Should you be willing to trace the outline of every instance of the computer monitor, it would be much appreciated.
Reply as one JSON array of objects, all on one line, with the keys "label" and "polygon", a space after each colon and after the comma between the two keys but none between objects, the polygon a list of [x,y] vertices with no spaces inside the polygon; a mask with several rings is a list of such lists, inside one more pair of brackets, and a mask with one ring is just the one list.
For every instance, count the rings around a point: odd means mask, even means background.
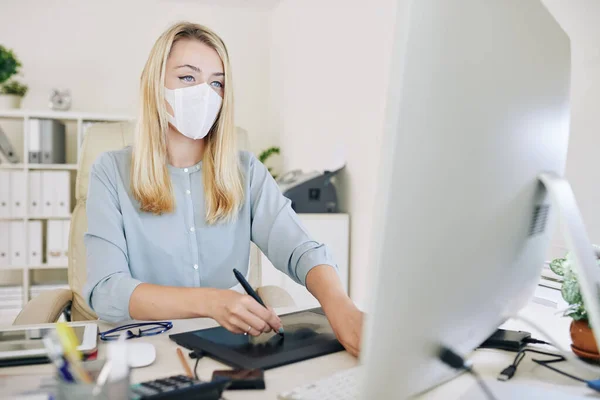
[{"label": "computer monitor", "polygon": [[438,360],[439,346],[446,346],[465,356],[485,340],[505,320],[519,311],[532,296],[548,251],[556,214],[539,176],[543,172],[564,175],[569,131],[570,40],[540,0],[422,0],[398,2],[399,16],[391,84],[378,205],[383,212],[377,216],[375,230],[375,285],[371,290],[373,300],[368,308],[361,363],[366,364],[362,398],[401,399],[425,390],[453,376],[453,370]]}]

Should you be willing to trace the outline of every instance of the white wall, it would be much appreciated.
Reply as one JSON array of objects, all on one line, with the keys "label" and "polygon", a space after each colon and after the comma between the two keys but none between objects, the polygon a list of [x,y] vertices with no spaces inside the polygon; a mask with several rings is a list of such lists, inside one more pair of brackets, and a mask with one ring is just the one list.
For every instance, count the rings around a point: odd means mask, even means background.
[{"label": "white wall", "polygon": [[[543,0],[544,3],[570,37],[572,48],[571,129],[566,171],[566,176],[573,188],[592,242],[600,244],[600,22],[600,3],[596,0]],[[561,256],[564,252],[564,241],[561,235],[557,233],[551,257]]]},{"label": "white wall", "polygon": [[345,201],[343,208],[351,214],[350,294],[356,302],[364,303],[372,272],[370,242],[373,220],[372,215],[376,200],[374,195],[383,127],[396,1],[386,0],[363,2],[336,0],[281,0],[272,15],[272,31],[270,120],[272,132],[280,132],[284,166],[286,170],[297,168],[308,170],[321,169],[331,164],[340,152],[344,153],[347,163],[341,194]]},{"label": "white wall", "polygon": [[137,108],[138,83],[140,74],[150,49],[157,37],[173,22],[187,20],[207,25],[220,34],[228,46],[233,65],[237,109],[236,122],[250,132],[252,149],[257,151],[278,142],[277,138],[268,135],[265,129],[269,79],[269,9],[273,0],[260,0],[255,7],[235,7],[226,0],[221,2],[232,7],[218,7],[214,1],[146,0],[115,0],[93,1],[67,0],[1,0],[0,5],[0,44],[13,49],[23,63],[23,81],[30,86],[30,93],[25,97],[23,107],[30,109],[46,109],[48,93],[52,87],[70,88],[73,96],[73,109],[94,112],[115,112],[135,115]]}]

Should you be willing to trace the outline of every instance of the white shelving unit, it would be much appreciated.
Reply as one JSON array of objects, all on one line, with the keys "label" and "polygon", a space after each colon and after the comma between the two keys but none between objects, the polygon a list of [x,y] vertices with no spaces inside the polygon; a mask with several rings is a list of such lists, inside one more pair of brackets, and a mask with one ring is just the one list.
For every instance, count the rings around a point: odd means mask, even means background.
[{"label": "white shelving unit", "polygon": [[[28,163],[29,143],[29,119],[53,119],[77,124],[77,161],[80,155],[79,150],[84,136],[84,127],[88,122],[95,123],[109,122],[132,121],[133,117],[126,115],[100,114],[71,111],[64,112],[58,111],[38,111],[17,109],[15,110],[0,110],[0,124],[6,120],[21,120],[23,124],[23,162],[16,164],[0,164],[0,169],[9,170],[19,170],[24,171],[24,180],[29,181],[29,170],[65,170],[70,171],[74,174],[77,169],[77,164],[32,164]],[[40,265],[7,266],[0,269],[5,270],[22,270],[22,289],[23,307],[30,299],[30,271],[66,269],[68,265],[51,265],[44,264]],[[29,240],[27,226],[29,220],[38,220],[67,219],[71,217],[33,217],[26,214],[24,218],[8,218],[2,220],[22,221],[25,225],[25,250],[28,255]],[[29,204],[29,185],[26,185],[25,196],[25,204]],[[71,194],[75,189],[71,187]],[[74,208],[74,201],[70,206]]]}]

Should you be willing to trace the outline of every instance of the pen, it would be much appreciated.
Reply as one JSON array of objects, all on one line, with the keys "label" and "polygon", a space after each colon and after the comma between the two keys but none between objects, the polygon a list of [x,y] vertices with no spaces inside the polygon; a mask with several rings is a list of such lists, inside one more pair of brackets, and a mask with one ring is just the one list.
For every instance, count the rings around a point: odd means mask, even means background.
[{"label": "pen", "polygon": [[189,378],[194,378],[194,375],[183,354],[183,353],[179,347],[177,349],[177,354],[186,374]]},{"label": "pen", "polygon": [[[267,308],[266,306],[260,297],[253,289],[242,274],[238,270],[234,268],[233,271],[234,275],[246,292],[249,295],[256,301],[264,307]],[[282,326],[279,330],[279,334],[283,336],[284,330]]]},{"label": "pen", "polygon": [[48,357],[58,370],[58,373],[64,381],[70,383],[74,382],[74,378],[69,371],[68,365],[62,356],[62,350],[59,343],[56,342],[56,340],[52,334],[54,332],[50,332],[49,334],[42,339],[44,345],[46,349],[47,355]]},{"label": "pen", "polygon": [[81,363],[82,356],[80,351],[77,348],[78,339],[72,327],[63,322],[56,323],[56,331],[60,340],[64,353],[65,358],[68,362],[71,368],[71,371],[76,379],[84,383],[92,383],[92,379],[88,373],[83,367]]}]

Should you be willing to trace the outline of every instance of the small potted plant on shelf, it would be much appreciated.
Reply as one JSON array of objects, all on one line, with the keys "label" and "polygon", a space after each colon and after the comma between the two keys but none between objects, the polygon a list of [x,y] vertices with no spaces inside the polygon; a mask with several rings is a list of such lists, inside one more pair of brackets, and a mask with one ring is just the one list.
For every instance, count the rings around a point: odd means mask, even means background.
[{"label": "small potted plant on shelf", "polygon": [[13,51],[6,48],[0,45],[0,109],[20,108],[22,98],[27,93],[28,87],[12,79],[14,75],[18,74],[21,64],[15,55]]},{"label": "small potted plant on shelf", "polygon": [[[556,274],[563,277],[561,292],[563,299],[567,302],[568,307],[565,311],[564,315],[571,318],[570,332],[572,343],[571,348],[575,354],[582,358],[594,360],[600,360],[600,355],[598,351],[598,347],[591,328],[588,321],[587,311],[586,311],[577,276],[573,269],[574,265],[574,261],[571,253],[567,253],[564,258],[557,258],[550,263],[550,269]],[[600,250],[600,246],[594,246],[596,251]]]},{"label": "small potted plant on shelf", "polygon": [[[261,152],[258,158],[261,163],[265,164],[267,160],[267,159],[271,158],[271,156],[278,154],[280,154],[280,148],[278,147],[271,147]],[[277,178],[277,175],[273,173],[272,168],[268,166],[268,170],[275,179]]]}]

